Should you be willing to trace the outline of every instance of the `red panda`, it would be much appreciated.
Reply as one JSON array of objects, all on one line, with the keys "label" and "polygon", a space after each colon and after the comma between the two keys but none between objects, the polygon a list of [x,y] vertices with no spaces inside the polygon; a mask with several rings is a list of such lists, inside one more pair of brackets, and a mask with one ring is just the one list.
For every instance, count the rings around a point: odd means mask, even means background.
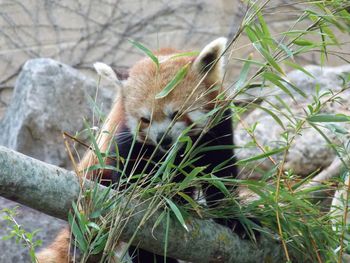
[{"label": "red panda", "polygon": [[[193,141],[197,141],[199,145],[214,146],[225,145],[224,149],[202,153],[193,165],[197,166],[206,167],[205,173],[212,173],[219,177],[233,177],[237,175],[233,150],[233,132],[230,108],[220,112],[218,123],[206,130],[209,120],[207,113],[215,108],[220,102],[216,99],[221,90],[224,64],[223,53],[226,47],[227,38],[218,38],[210,43],[196,56],[190,56],[176,55],[181,52],[171,49],[163,49],[156,53],[159,62],[158,66],[149,56],[139,61],[130,69],[128,79],[120,86],[120,95],[115,102],[101,130],[98,140],[100,151],[105,152],[110,144],[111,140],[116,140],[120,157],[132,156],[136,161],[124,169],[127,175],[134,169],[137,162],[136,170],[150,172],[155,167],[146,167],[145,163],[137,159],[138,156],[152,156],[152,161],[158,162],[176,142],[178,138],[186,129],[190,128],[188,134]],[[36,255],[40,263],[54,262],[58,263],[69,262],[69,231],[62,231],[51,245]],[[211,184],[207,183],[202,185],[204,195],[209,206],[216,206],[220,200],[224,198],[224,194]],[[133,248],[133,253],[137,253],[132,262],[153,262],[154,257],[158,262],[164,262],[164,257],[139,249]],[[157,97],[180,70],[186,67],[188,70],[183,79],[165,96],[158,98]],[[79,169],[83,170],[98,162],[92,151],[88,151],[79,165]],[[118,184],[121,175],[114,171],[103,171],[103,177],[109,179],[114,183]],[[179,182],[184,179],[184,175],[179,175],[174,178],[174,182]],[[175,163],[180,163],[182,156],[179,152],[175,159]],[[224,162],[225,163],[224,168],[220,168],[218,173],[213,171]],[[177,262],[176,260],[168,258],[166,262]],[[132,138],[136,138],[136,143],[131,144]],[[194,189],[188,189],[189,195]],[[216,221],[225,224],[221,219]]]}]

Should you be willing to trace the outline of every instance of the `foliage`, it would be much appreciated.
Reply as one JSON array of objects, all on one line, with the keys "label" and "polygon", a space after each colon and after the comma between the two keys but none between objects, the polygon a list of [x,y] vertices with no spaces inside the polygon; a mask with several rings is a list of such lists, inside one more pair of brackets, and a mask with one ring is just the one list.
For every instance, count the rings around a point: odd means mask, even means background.
[{"label": "foliage", "polygon": [[33,232],[29,232],[27,231],[19,224],[18,223],[15,218],[17,213],[16,208],[11,209],[5,208],[0,211],[0,213],[4,214],[3,216],[3,220],[6,221],[9,228],[9,232],[7,236],[2,237],[2,240],[6,240],[14,238],[15,239],[17,244],[21,244],[24,247],[28,249],[31,261],[31,262],[36,263],[37,261],[36,257],[35,256],[35,249],[42,245],[42,240],[35,240],[35,235],[41,230],[34,230]]}]

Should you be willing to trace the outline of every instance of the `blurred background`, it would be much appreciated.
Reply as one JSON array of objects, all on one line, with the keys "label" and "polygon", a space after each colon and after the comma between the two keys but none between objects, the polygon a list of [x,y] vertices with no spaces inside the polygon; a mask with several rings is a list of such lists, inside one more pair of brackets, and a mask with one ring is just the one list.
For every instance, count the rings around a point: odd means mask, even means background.
[{"label": "blurred background", "polygon": [[[243,18],[246,7],[242,0],[222,0],[214,1],[206,0],[176,1],[146,0],[45,0],[2,0],[0,6],[0,118],[11,98],[12,88],[24,62],[29,59],[41,57],[50,57],[83,71],[88,71],[92,69],[92,64],[97,61],[102,61],[115,67],[130,67],[138,57],[144,55],[129,43],[127,39],[137,40],[154,50],[160,47],[175,47],[181,50],[198,50],[209,41],[221,36],[232,37],[237,30]],[[306,7],[297,1],[281,0],[272,0],[265,10],[265,17],[274,34],[286,31]],[[252,51],[247,40],[243,37],[233,49],[233,56],[244,58]],[[314,52],[313,55],[303,57],[303,64],[319,64],[319,57]],[[229,74],[233,79],[235,73],[239,72],[241,64],[236,62]],[[331,57],[327,65],[337,65],[345,63],[335,57]],[[337,36],[341,41],[347,38],[339,33]]]}]

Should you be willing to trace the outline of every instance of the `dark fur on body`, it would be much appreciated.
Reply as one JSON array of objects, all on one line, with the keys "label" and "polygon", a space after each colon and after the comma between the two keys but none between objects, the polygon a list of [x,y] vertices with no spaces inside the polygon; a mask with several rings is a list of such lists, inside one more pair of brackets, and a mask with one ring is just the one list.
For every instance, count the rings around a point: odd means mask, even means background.
[{"label": "dark fur on body", "polygon": [[[224,166],[214,175],[221,178],[234,178],[237,174],[233,149],[233,126],[232,128],[231,110],[228,109],[223,112],[219,122],[200,138],[197,136],[191,138],[194,143],[198,140],[197,145],[211,146],[232,146],[219,150],[218,149],[200,153],[200,158],[193,163],[194,167],[205,167],[204,174],[210,174],[218,166],[224,164]],[[116,138],[119,155],[125,160],[130,156],[130,160],[127,164],[125,168],[121,162],[119,165],[120,170],[124,170],[126,175],[132,175],[155,173],[157,168],[153,166],[160,162],[164,161],[164,152],[158,151],[154,154],[151,163],[147,164],[147,161],[155,151],[155,146],[138,142],[133,145],[133,136],[125,127]],[[138,263],[159,262],[164,262],[164,257],[144,250],[131,247],[129,251],[133,258],[133,262]],[[204,197],[209,207],[216,207],[225,196],[221,191],[211,184],[203,183],[202,186]],[[106,171],[102,178],[109,177],[114,184],[118,185],[122,174],[117,172]],[[216,219],[218,223],[231,227],[236,222],[233,220]],[[181,164],[183,149],[180,149],[174,161],[175,165]],[[180,182],[185,179],[185,175],[179,174],[173,178],[173,182]],[[194,189],[186,189],[185,193],[192,196]],[[175,259],[167,258],[167,263],[178,262]],[[174,201],[181,204],[185,201],[180,198]],[[190,167],[185,167],[187,173],[191,172]],[[150,179],[153,175],[148,175]],[[132,149],[130,155],[129,150]],[[141,161],[140,156],[143,156]]]}]

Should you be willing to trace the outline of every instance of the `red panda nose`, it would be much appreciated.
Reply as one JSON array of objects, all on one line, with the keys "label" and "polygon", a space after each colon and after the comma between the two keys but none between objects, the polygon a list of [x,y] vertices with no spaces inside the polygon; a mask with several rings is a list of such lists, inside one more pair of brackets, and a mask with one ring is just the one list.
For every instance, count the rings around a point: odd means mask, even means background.
[{"label": "red panda nose", "polygon": [[172,138],[169,136],[164,136],[164,134],[159,134],[157,137],[157,143],[160,143],[160,145],[162,148],[169,149],[172,143]]}]

